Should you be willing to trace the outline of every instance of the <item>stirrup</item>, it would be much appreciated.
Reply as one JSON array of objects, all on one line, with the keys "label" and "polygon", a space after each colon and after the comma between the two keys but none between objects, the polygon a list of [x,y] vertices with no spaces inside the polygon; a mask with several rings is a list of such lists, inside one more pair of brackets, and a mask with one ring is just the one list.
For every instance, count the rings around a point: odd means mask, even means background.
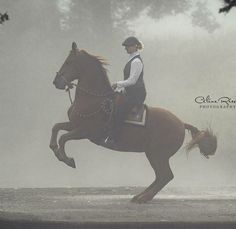
[{"label": "stirrup", "polygon": [[105,139],[104,143],[105,141],[106,145],[109,141],[110,142],[115,140],[109,136]]}]

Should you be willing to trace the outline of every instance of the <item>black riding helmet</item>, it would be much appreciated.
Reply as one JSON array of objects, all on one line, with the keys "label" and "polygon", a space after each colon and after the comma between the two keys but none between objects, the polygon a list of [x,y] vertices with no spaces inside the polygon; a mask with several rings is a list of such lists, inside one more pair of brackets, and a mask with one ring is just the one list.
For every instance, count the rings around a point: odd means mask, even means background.
[{"label": "black riding helmet", "polygon": [[127,46],[140,45],[140,41],[135,37],[133,36],[131,36],[126,39],[125,40],[122,44],[122,46]]}]

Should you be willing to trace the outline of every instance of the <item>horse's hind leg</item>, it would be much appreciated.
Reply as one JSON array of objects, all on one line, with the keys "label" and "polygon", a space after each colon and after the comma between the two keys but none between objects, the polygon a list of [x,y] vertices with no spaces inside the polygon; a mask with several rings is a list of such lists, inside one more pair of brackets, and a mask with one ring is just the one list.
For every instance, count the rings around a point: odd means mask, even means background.
[{"label": "horse's hind leg", "polygon": [[65,122],[61,123],[57,123],[53,126],[52,131],[51,140],[50,138],[50,143],[49,147],[55,152],[58,148],[57,140],[58,132],[61,130],[71,131],[73,128],[72,124],[70,123],[72,122]]},{"label": "horse's hind leg", "polygon": [[133,197],[132,202],[140,203],[144,203],[153,199],[156,194],[167,184],[171,181],[174,177],[169,164],[169,158],[166,158],[164,153],[163,155],[153,153],[146,153],[146,155],[151,165],[154,170],[156,176],[154,182],[145,190],[141,193]]}]

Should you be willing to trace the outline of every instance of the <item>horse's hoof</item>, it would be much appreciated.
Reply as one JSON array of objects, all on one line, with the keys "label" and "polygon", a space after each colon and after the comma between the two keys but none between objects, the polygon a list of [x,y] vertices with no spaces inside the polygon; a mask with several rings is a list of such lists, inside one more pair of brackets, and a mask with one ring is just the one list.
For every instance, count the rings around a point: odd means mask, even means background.
[{"label": "horse's hoof", "polygon": [[73,168],[76,168],[75,162],[73,158],[69,158],[65,163],[69,166]]},{"label": "horse's hoof", "polygon": [[131,199],[132,204],[133,203],[138,203],[139,197],[140,199],[143,195],[143,193],[140,193],[136,195]]},{"label": "horse's hoof", "polygon": [[144,204],[148,202],[148,200],[135,199],[131,199],[131,203],[140,204]]},{"label": "horse's hoof", "polygon": [[140,204],[139,200],[137,199],[139,198],[134,197],[129,201],[132,203]]},{"label": "horse's hoof", "polygon": [[63,161],[63,157],[62,159],[61,155],[57,154],[54,150],[54,154],[59,161]]},{"label": "horse's hoof", "polygon": [[54,154],[59,161],[64,161],[64,157],[62,156],[58,150],[57,148],[57,150],[53,150]]},{"label": "horse's hoof", "polygon": [[54,151],[58,150],[58,145],[53,145],[55,144],[51,145],[52,144],[49,145],[50,149],[52,149]]},{"label": "horse's hoof", "polygon": [[138,196],[134,196],[131,200],[132,203],[142,204],[145,203],[146,203],[150,200],[143,195],[136,195]]},{"label": "horse's hoof", "polygon": [[137,203],[137,196],[134,196],[130,201],[130,202],[135,203]]}]

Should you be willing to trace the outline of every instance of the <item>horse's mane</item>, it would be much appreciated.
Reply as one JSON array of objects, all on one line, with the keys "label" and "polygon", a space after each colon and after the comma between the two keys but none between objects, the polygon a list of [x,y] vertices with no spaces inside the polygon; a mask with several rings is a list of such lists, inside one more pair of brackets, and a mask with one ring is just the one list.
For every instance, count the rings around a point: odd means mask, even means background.
[{"label": "horse's mane", "polygon": [[86,55],[92,60],[93,60],[96,65],[97,65],[98,69],[100,69],[103,74],[104,78],[109,84],[110,86],[110,82],[107,75],[107,71],[108,71],[105,66],[109,65],[107,61],[107,60],[100,56],[96,56],[91,54],[84,50],[79,51]]}]

